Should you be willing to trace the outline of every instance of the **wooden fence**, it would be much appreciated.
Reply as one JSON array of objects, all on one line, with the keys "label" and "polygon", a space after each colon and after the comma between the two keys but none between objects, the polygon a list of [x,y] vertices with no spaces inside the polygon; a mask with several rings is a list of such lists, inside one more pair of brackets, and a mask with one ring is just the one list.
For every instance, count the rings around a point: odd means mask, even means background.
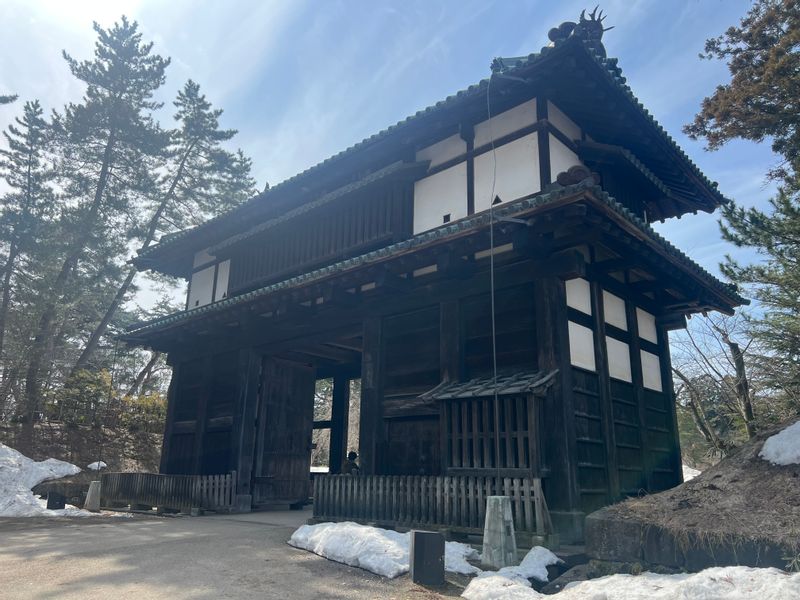
[{"label": "wooden fence", "polygon": [[552,526],[543,493],[540,478],[500,478],[489,476],[432,476],[318,475],[314,480],[314,518],[320,520],[349,520],[404,527],[428,526],[462,531],[483,532],[487,496],[502,495],[510,496],[516,531],[542,535],[552,533]]},{"label": "wooden fence", "polygon": [[101,493],[103,505],[121,504],[140,505],[187,511],[193,508],[202,508],[212,510],[231,510],[235,500],[236,471],[227,474],[199,476],[183,475],[168,475],[149,473],[104,473],[101,477]]}]

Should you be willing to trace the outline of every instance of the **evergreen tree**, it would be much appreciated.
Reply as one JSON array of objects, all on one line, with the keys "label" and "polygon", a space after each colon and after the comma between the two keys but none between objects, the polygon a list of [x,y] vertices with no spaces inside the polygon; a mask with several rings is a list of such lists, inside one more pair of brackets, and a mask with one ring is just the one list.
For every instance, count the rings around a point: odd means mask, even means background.
[{"label": "evergreen tree", "polygon": [[726,60],[731,74],[731,82],[717,87],[714,93],[703,100],[700,113],[683,130],[694,139],[705,138],[710,149],[716,149],[732,139],[738,138],[760,142],[768,138],[772,140],[772,148],[785,161],[770,174],[776,178],[783,178],[800,170],[800,4],[795,0],[757,0],[738,26],[732,26],[721,36],[706,41],[704,58]]},{"label": "evergreen tree", "polygon": [[13,102],[17,99],[18,95],[0,95],[0,105],[8,104]]},{"label": "evergreen tree", "polygon": [[[220,146],[234,137],[236,130],[219,129],[219,118],[223,111],[212,107],[200,90],[199,85],[189,79],[174,101],[177,111],[174,117],[178,124],[177,128],[169,132],[170,143],[167,152],[168,166],[166,174],[160,179],[155,198],[151,203],[150,216],[141,238],[142,248],[147,248],[155,239],[158,232],[163,232],[166,222],[173,227],[184,228],[196,220],[215,215],[239,204],[254,193],[254,182],[250,175],[251,163],[240,151],[233,154]],[[130,268],[101,320],[94,329],[73,369],[85,368],[112,319],[130,290],[137,272],[135,268]]]},{"label": "evergreen tree", "polygon": [[38,101],[25,102],[22,116],[3,133],[9,149],[0,149],[0,171],[10,191],[2,197],[0,220],[0,230],[7,245],[7,252],[2,265],[2,299],[0,303],[0,362],[3,366],[3,375],[5,379],[7,363],[3,359],[8,316],[12,300],[12,289],[15,283],[19,258],[39,244],[45,217],[52,211],[55,195],[52,188],[53,172],[48,160],[47,151],[49,127],[43,117],[43,112]]},{"label": "evergreen tree", "polygon": [[738,26],[732,26],[721,36],[706,41],[704,58],[726,60],[731,74],[731,82],[717,87],[714,93],[703,100],[701,111],[684,129],[693,139],[704,138],[712,151],[737,138],[758,141],[772,139],[772,148],[783,160],[768,176],[783,182],[778,196],[770,201],[770,211],[742,208],[732,204],[724,206],[721,226],[723,237],[737,246],[755,249],[763,259],[758,264],[742,265],[728,257],[721,267],[725,275],[735,282],[750,287],[749,292],[759,300],[763,311],[753,318],[751,332],[760,350],[755,365],[765,379],[764,385],[785,398],[788,405],[795,405],[800,391],[800,186],[800,37],[800,4],[793,0],[757,0]]},{"label": "evergreen tree", "polygon": [[57,274],[51,283],[47,300],[36,327],[25,377],[24,442],[32,439],[34,414],[42,403],[42,374],[49,345],[53,344],[59,316],[64,314],[65,296],[72,278],[77,275],[91,248],[118,237],[119,229],[125,229],[131,220],[134,195],[147,192],[152,183],[153,159],[162,152],[166,139],[151,115],[161,105],[152,99],[154,93],[163,83],[169,60],[152,53],[152,43],[143,43],[137,24],[124,18],[107,31],[94,23],[98,38],[92,60],[78,61],[64,51],[64,57],[73,75],[87,86],[82,103],[68,105],[62,114],[54,114],[53,126],[61,158],[60,166],[67,190],[77,207],[72,213],[72,219],[65,223],[68,241]]}]

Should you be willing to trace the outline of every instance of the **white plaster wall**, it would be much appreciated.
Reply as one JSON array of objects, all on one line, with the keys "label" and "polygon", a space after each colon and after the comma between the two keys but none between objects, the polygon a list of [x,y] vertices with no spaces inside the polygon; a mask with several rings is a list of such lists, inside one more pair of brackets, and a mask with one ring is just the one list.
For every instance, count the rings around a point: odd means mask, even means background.
[{"label": "white plaster wall", "polygon": [[570,140],[577,140],[581,139],[581,128],[556,106],[552,102],[548,101],[548,119],[556,128],[567,136]]},{"label": "white plaster wall", "polygon": [[474,130],[474,148],[478,148],[513,132],[537,122],[536,105],[536,100],[532,99],[503,112],[498,114],[487,120],[475,125]]},{"label": "white plaster wall", "polygon": [[592,314],[591,304],[590,285],[587,280],[580,278],[576,278],[565,281],[567,305],[586,314]]},{"label": "white plaster wall", "polygon": [[643,380],[643,384],[645,388],[651,389],[659,392],[663,391],[659,356],[641,349],[641,357]]},{"label": "white plaster wall", "polygon": [[[536,132],[507,144],[497,147],[493,155],[491,151],[483,153],[475,157],[474,162],[475,211],[479,212],[488,209],[496,195],[505,203],[540,191],[538,143]],[[494,164],[496,156],[496,178],[494,174]],[[494,194],[492,194],[492,184],[494,178]]]},{"label": "white plaster wall", "polygon": [[430,163],[429,169],[466,153],[467,147],[466,142],[457,134],[420,150],[416,152],[416,161],[423,161],[428,160]]},{"label": "white plaster wall", "polygon": [[592,330],[586,327],[571,321],[568,323],[570,354],[571,365],[593,371],[596,370],[593,335]]},{"label": "white plaster wall", "polygon": [[652,314],[637,307],[636,311],[639,333],[640,337],[653,343],[657,343],[658,342],[655,318]]},{"label": "white plaster wall", "polygon": [[214,300],[215,302],[226,298],[228,289],[230,266],[230,260],[227,260],[220,263],[217,268],[217,277]]},{"label": "white plaster wall", "polygon": [[603,293],[603,305],[605,322],[618,328],[627,331],[627,320],[625,303],[623,299],[604,290]]},{"label": "white plaster wall", "polygon": [[550,133],[549,136],[551,173],[551,181],[556,181],[557,175],[573,166],[582,164],[578,156],[571,150],[554,136]]},{"label": "white plaster wall", "polygon": [[444,223],[443,216],[450,213],[451,221],[465,217],[467,213],[467,191],[466,162],[462,162],[450,168],[415,182],[414,191],[414,217],[413,230],[415,234],[440,226]]},{"label": "white plaster wall", "polygon": [[206,250],[202,250],[194,255],[193,268],[195,269],[214,260],[214,257],[209,254]]},{"label": "white plaster wall", "polygon": [[191,309],[211,303],[212,297],[214,278],[214,265],[196,272],[192,276],[189,292],[188,308]]},{"label": "white plaster wall", "polygon": [[606,341],[609,376],[616,379],[628,382],[632,382],[631,366],[629,345],[626,343],[607,336]]}]

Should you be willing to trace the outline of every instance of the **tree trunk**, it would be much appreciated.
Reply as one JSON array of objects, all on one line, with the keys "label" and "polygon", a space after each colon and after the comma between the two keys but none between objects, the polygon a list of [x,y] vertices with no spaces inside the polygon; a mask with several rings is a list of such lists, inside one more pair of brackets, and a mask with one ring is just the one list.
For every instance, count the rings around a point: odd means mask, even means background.
[{"label": "tree trunk", "polygon": [[154,351],[150,359],[146,365],[137,375],[133,383],[126,394],[126,396],[131,396],[135,394],[145,380],[149,375],[156,363],[160,357],[161,353],[157,351]]},{"label": "tree trunk", "polygon": [[115,132],[111,130],[104,151],[103,160],[91,207],[70,252],[64,261],[57,277],[51,288],[51,294],[40,319],[31,349],[30,361],[26,372],[25,391],[25,406],[22,441],[31,444],[33,439],[33,420],[40,401],[41,389],[39,380],[45,357],[48,339],[52,336],[55,317],[70,275],[77,266],[95,226],[108,180],[115,143]]},{"label": "tree trunk", "polygon": [[14,263],[19,253],[19,249],[16,243],[12,242],[4,269],[3,282],[2,302],[0,305],[0,362],[3,358],[4,340],[5,335],[7,315],[10,303],[11,289],[11,280]]},{"label": "tree trunk", "polygon": [[[111,321],[122,303],[127,292],[130,287],[137,272],[136,268],[132,267],[121,285],[103,317],[91,334],[78,359],[72,369],[71,374],[84,367],[88,364],[101,338],[105,333]],[[169,202],[173,199],[177,186],[183,175],[187,159],[195,146],[194,141],[182,156],[178,169],[167,193],[164,197],[151,218],[146,236],[141,249],[147,248],[153,241],[161,218]]]},{"label": "tree trunk", "polygon": [[673,367],[673,371],[684,383],[689,394],[688,403],[695,425],[699,432],[708,443],[713,447],[723,453],[727,453],[729,449],[729,445],[722,441],[706,417],[705,413],[700,402],[700,394],[689,378],[678,369]]},{"label": "tree trunk", "polygon": [[744,355],[738,343],[731,340],[725,335],[724,340],[728,346],[731,352],[736,372],[736,382],[735,387],[738,405],[744,422],[748,438],[752,439],[756,434],[755,418],[751,400],[749,382],[745,367]]}]

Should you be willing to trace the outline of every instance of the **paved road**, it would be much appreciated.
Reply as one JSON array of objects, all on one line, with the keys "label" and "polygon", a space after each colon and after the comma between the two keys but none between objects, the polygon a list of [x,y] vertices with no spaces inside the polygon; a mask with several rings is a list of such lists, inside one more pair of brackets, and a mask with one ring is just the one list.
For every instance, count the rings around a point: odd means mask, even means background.
[{"label": "paved road", "polygon": [[290,533],[310,515],[301,512],[274,512],[227,516],[157,518],[153,517],[69,519],[0,519],[0,599],[60,599],[74,600],[134,598],[138,600],[169,599],[275,598],[326,599],[376,598],[426,600],[459,595],[460,589],[452,584],[438,594],[414,585],[407,576],[390,581],[362,570],[341,565],[286,545]]}]

